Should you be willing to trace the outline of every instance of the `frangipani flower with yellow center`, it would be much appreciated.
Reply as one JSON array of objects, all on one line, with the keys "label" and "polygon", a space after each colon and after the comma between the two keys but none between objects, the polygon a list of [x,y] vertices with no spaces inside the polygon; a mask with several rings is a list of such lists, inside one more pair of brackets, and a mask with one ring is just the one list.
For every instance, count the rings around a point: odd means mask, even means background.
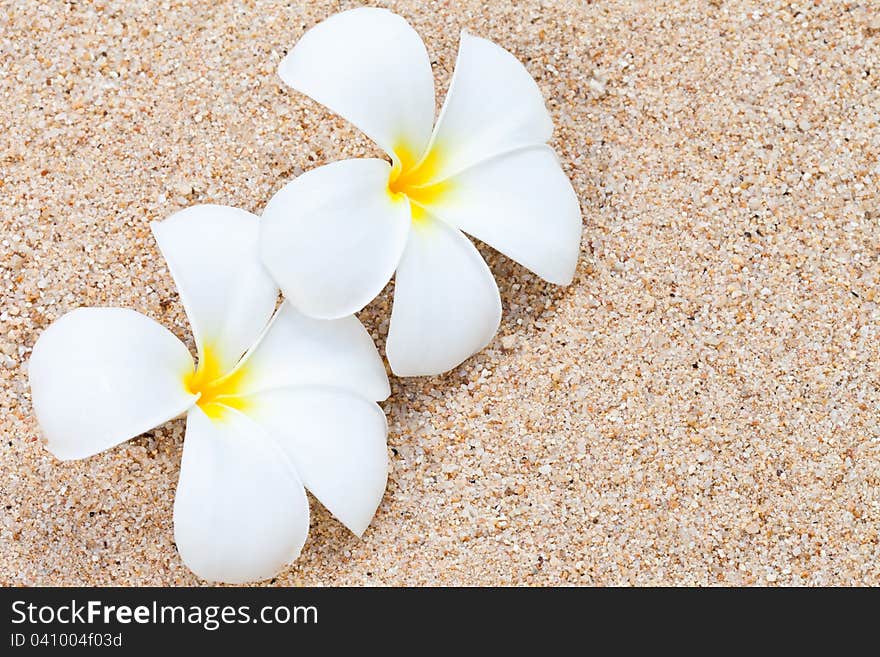
[{"label": "frangipani flower with yellow center", "polygon": [[257,256],[258,217],[244,211],[220,206],[195,206],[151,226],[168,264],[190,321],[198,351],[198,368],[184,344],[160,324],[134,311],[117,308],[77,309],[65,315],[48,327],[35,344],[29,365],[33,406],[51,452],[63,460],[89,457],[185,413],[187,422],[180,474],[174,506],[174,538],[183,561],[198,575],[207,580],[235,583],[269,578],[299,555],[310,527],[306,487],[347,527],[360,536],[369,523],[385,490],[387,465],[385,416],[375,401],[387,398],[389,387],[383,364],[368,333],[354,316],[331,320],[310,319],[285,302],[275,313],[278,291]]},{"label": "frangipani flower with yellow center", "polygon": [[434,128],[434,86],[429,58],[422,41],[404,19],[384,9],[364,8],[339,13],[309,30],[280,64],[282,80],[354,123],[390,156],[391,163],[377,158],[341,161],[309,171],[279,190],[263,213],[260,244],[263,261],[290,302],[310,317],[333,318],[355,313],[372,300],[396,272],[394,298],[386,351],[392,371],[403,376],[436,374],[447,371],[487,345],[498,329],[501,313],[499,290],[483,258],[462,231],[478,238],[554,284],[568,284],[573,278],[579,253],[581,218],[578,200],[552,149],[547,145],[553,126],[537,84],[511,54],[489,41],[463,33],[450,91]]}]

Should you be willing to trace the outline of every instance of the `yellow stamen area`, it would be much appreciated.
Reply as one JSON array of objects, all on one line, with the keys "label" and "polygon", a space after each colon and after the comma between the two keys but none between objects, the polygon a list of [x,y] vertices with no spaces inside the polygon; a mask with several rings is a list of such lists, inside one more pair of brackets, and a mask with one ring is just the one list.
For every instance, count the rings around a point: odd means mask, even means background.
[{"label": "yellow stamen area", "polygon": [[241,395],[241,387],[244,380],[247,376],[247,364],[228,372],[222,372],[216,349],[210,345],[206,345],[202,351],[198,367],[193,371],[184,376],[184,385],[191,394],[200,394],[197,404],[212,420],[222,419],[227,409],[246,410],[248,403],[247,398]]},{"label": "yellow stamen area", "polygon": [[404,143],[399,143],[394,149],[396,160],[388,180],[388,193],[394,201],[407,197],[410,201],[412,218],[415,223],[424,220],[427,215],[425,209],[436,203],[444,193],[448,193],[451,185],[449,181],[434,182],[437,178],[442,160],[442,149],[436,143],[422,158],[417,158],[409,147]]}]

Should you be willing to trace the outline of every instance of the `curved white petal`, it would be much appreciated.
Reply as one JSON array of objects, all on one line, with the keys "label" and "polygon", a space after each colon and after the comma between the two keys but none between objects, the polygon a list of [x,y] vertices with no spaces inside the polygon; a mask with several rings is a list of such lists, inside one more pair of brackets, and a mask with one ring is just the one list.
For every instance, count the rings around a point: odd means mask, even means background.
[{"label": "curved white petal", "polygon": [[219,421],[212,421],[198,406],[189,411],[180,474],[174,506],[174,528],[175,540],[182,559],[191,570],[206,580],[233,583],[240,583],[270,578],[299,555],[307,537],[309,526],[309,508],[303,485],[284,453],[259,425],[232,409]]},{"label": "curved white petal", "polygon": [[167,261],[192,327],[201,363],[207,347],[211,349],[221,371],[228,371],[253,343],[265,327],[275,308],[278,289],[260,263],[257,246],[259,222],[258,216],[236,208],[214,205],[200,205],[181,210],[164,221],[151,223],[151,227],[161,252]]},{"label": "curved white petal", "polygon": [[505,154],[474,166],[449,179],[445,185],[446,190],[429,208],[435,215],[495,248],[550,282],[565,285],[572,281],[579,255],[582,230],[582,221],[578,199],[554,152],[548,146],[536,146]]},{"label": "curved white petal", "polygon": [[375,158],[336,162],[307,172],[285,186],[271,199],[263,214],[260,241],[262,260],[280,286],[286,298],[302,311],[312,317],[337,318],[357,312],[378,295],[390,279],[403,251],[410,225],[409,208],[405,198],[393,199],[387,188],[391,165]]},{"label": "curved white petal", "polygon": [[293,386],[330,386],[349,390],[370,400],[384,400],[390,393],[388,379],[381,359],[369,334],[357,318],[352,315],[334,320],[323,320],[311,318],[299,312],[285,300],[263,337],[252,351],[243,360],[239,368],[243,371],[237,394],[248,395],[272,389]]},{"label": "curved white petal", "polygon": [[350,392],[336,388],[297,387],[272,390],[259,394],[249,400],[247,414],[263,426],[278,442],[300,475],[305,486],[349,529],[360,537],[368,526],[384,494],[387,477],[386,418],[378,405]]},{"label": "curved white petal", "polygon": [[77,309],[61,317],[44,331],[34,346],[28,368],[34,412],[47,439],[49,451],[64,460],[82,458],[95,454],[151,429],[185,412],[197,399],[184,388],[184,379],[193,369],[193,360],[186,347],[169,331],[153,320],[132,310],[113,308]]},{"label": "curved white petal", "polygon": [[451,84],[432,139],[432,146],[436,151],[432,177],[437,181],[488,158],[520,147],[546,143],[552,135],[553,125],[539,88],[524,66],[510,53],[488,40],[462,33],[457,61]]},{"label": "curved white petal", "polygon": [[423,151],[430,137],[434,115],[434,86],[430,62],[422,40],[404,19],[383,8],[360,8],[336,14],[307,31],[279,66],[279,74],[286,83],[349,120],[392,156],[403,144],[416,157]]},{"label": "curved white petal", "polygon": [[399,376],[433,375],[448,371],[487,345],[498,329],[501,315],[501,303],[497,286],[488,267],[470,240],[455,228],[425,215],[415,223],[396,276],[394,300],[386,351],[392,371]]}]

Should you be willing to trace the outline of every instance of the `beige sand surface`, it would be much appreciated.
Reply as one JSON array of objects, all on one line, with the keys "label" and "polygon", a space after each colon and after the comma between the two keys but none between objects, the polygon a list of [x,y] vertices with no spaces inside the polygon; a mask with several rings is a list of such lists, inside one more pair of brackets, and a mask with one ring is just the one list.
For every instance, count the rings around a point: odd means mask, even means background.
[{"label": "beige sand surface", "polygon": [[[442,97],[452,72],[460,29],[493,39],[517,55],[539,82],[556,123],[555,144],[580,198],[585,218],[582,255],[574,285],[555,288],[487,248],[482,249],[499,280],[505,310],[500,333],[488,348],[445,377],[393,381],[388,402],[390,477],[385,497],[363,541],[356,539],[313,500],[312,534],[299,561],[275,580],[279,584],[880,584],[880,346],[880,161],[880,5],[872,1],[657,1],[390,2],[425,37]],[[157,319],[191,344],[187,320],[147,224],[190,204],[217,201],[257,212],[280,185],[306,169],[338,159],[379,152],[354,129],[280,83],[275,66],[305,29],[352,2],[0,2],[0,428],[0,582],[7,584],[198,584],[174,549],[171,514],[185,424],[178,420],[96,458],[63,465],[42,448],[31,411],[25,366],[34,340],[52,320],[78,305],[126,305]],[[388,290],[360,315],[383,349],[391,298]]]}]

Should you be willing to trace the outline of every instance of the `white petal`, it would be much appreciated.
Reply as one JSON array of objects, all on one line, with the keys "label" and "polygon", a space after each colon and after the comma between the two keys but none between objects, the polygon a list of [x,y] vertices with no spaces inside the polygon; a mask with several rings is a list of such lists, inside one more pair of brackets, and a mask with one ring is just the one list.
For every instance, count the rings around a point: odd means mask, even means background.
[{"label": "white petal", "polygon": [[305,316],[286,301],[282,305],[266,333],[252,352],[244,358],[241,367],[246,372],[238,389],[239,394],[248,395],[271,389],[303,385],[331,386],[349,390],[370,400],[382,400],[388,397],[390,390],[383,363],[369,334],[357,318],[350,316],[334,320],[320,320]]},{"label": "white petal", "polygon": [[283,452],[261,427],[240,413],[231,410],[219,421],[212,421],[196,406],[188,414],[185,442],[174,508],[174,526],[175,540],[182,559],[193,572],[209,581],[240,583],[270,578],[299,555],[307,537],[309,526],[308,503],[302,483]]},{"label": "white petal", "polygon": [[487,40],[462,33],[457,62],[448,94],[436,126],[432,142],[438,150],[433,178],[440,179],[490,157],[524,146],[542,144],[548,141],[552,135],[553,125],[539,88],[523,65],[511,54],[499,46]]},{"label": "white petal", "polygon": [[164,221],[151,223],[154,235],[171,271],[191,324],[201,360],[206,347],[211,347],[221,371],[228,371],[254,342],[265,327],[275,308],[278,289],[260,263],[257,245],[259,230],[259,217],[231,206],[201,205],[179,211]]},{"label": "white petal", "polygon": [[512,152],[483,162],[449,179],[446,184],[446,190],[430,208],[435,215],[495,248],[552,283],[567,284],[572,280],[579,257],[582,223],[578,199],[552,150],[546,146],[537,146]]},{"label": "white petal", "polygon": [[448,371],[487,345],[497,330],[501,315],[501,304],[497,286],[488,267],[472,243],[459,230],[426,216],[414,223],[410,238],[396,276],[394,300],[386,351],[392,371],[399,376],[433,375]]},{"label": "white petal", "polygon": [[289,300],[300,310],[313,317],[338,318],[357,312],[378,295],[390,279],[403,251],[410,225],[409,208],[405,199],[393,199],[387,189],[391,165],[377,158],[341,161],[309,171],[285,186],[271,199],[263,214],[260,243],[263,261]]},{"label": "white petal", "polygon": [[372,8],[359,8],[334,15],[306,32],[280,65],[279,74],[286,83],[336,112],[354,124],[390,155],[403,143],[416,156],[422,152],[429,140],[434,118],[434,94],[433,77],[427,52],[421,38],[404,19],[384,9]]},{"label": "white petal", "polygon": [[82,458],[95,454],[151,429],[185,412],[197,399],[184,388],[184,379],[193,369],[193,360],[186,347],[169,331],[153,320],[134,311],[116,308],[93,308],[74,310],[60,318],[45,330],[35,344],[28,368],[34,410],[51,452],[63,460]]},{"label": "white petal", "polygon": [[265,427],[272,436],[276,437],[308,489],[344,524],[359,537],[367,528],[384,493],[387,476],[386,419],[378,405],[344,390],[329,388],[300,387],[274,390],[256,395],[248,404],[248,415]]}]

